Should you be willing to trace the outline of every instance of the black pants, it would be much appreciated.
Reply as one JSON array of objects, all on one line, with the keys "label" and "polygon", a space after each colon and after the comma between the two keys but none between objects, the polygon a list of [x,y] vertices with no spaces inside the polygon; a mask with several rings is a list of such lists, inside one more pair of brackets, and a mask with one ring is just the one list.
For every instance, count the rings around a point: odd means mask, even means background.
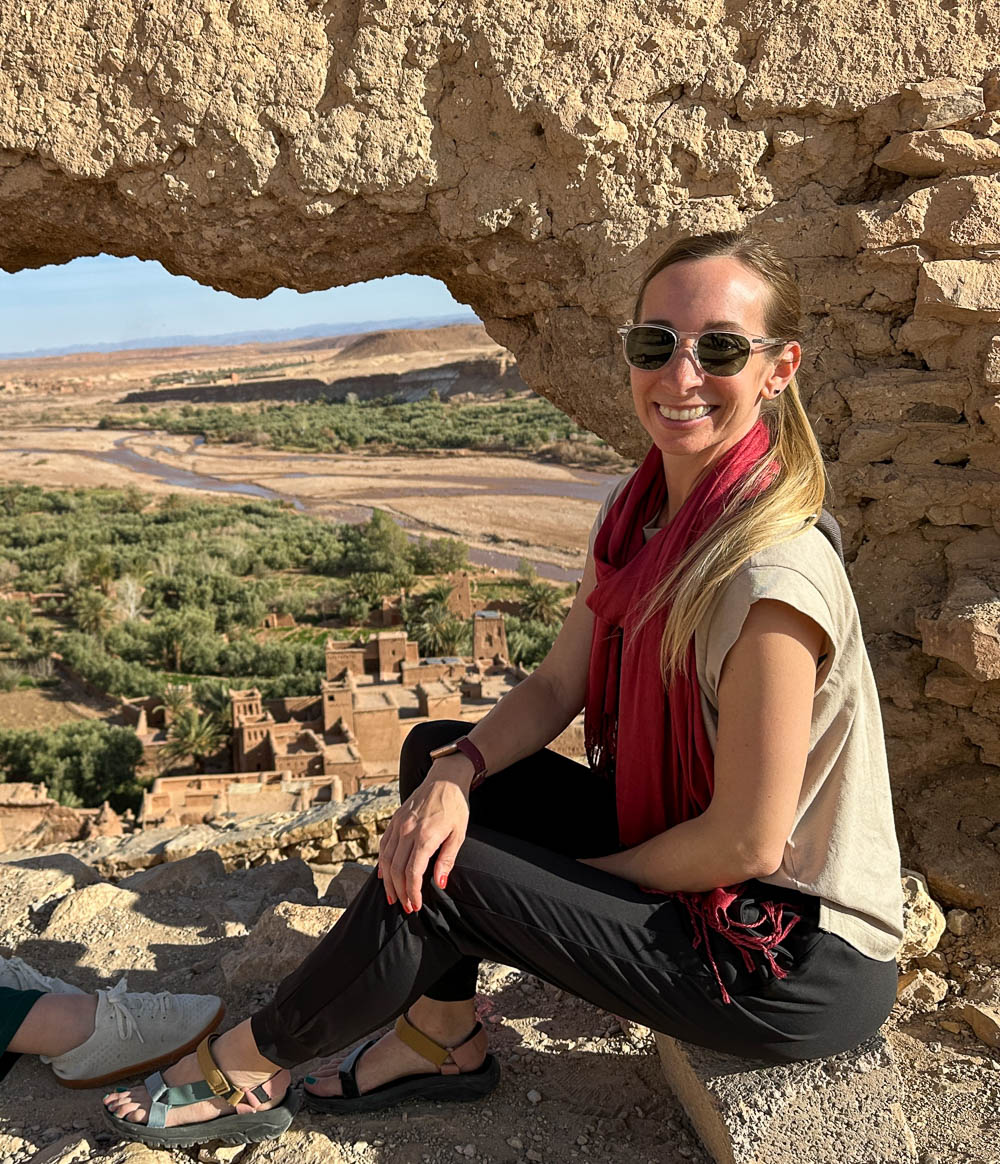
[{"label": "black pants", "polygon": [[[840,938],[817,928],[818,899],[751,881],[740,904],[744,920],[756,920],[756,899],[779,898],[802,917],[779,950],[779,964],[789,968],[786,979],[745,968],[741,954],[714,933],[712,949],[733,1002],[725,1005],[703,950],[695,950],[687,911],[671,897],[648,893],[629,882],[574,860],[618,850],[614,791],[586,767],[545,749],[492,776],[472,795],[470,828],[444,892],[425,876],[421,911],[409,914],[387,903],[383,884],[374,874],[334,928],[307,959],[280,984],[271,1003],[252,1017],[252,1030],[261,1053],[286,1067],[345,1047],[395,1018],[423,994],[446,1001],[473,997],[480,957],[520,968],[609,1011],[684,1040],[748,1058],[776,1062],[827,1056],[856,1046],[881,1026],[895,1000],[896,964],[865,957]],[[401,755],[400,794],[406,798],[430,770],[429,751],[467,730],[467,723],[433,720],[411,731]]]}]

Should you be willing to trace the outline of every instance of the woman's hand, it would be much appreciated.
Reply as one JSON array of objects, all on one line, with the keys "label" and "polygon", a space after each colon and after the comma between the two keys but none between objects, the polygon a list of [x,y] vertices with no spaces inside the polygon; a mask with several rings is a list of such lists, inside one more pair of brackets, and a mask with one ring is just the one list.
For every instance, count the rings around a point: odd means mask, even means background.
[{"label": "woman's hand", "polygon": [[463,755],[444,757],[436,761],[425,779],[395,813],[381,838],[378,869],[390,906],[398,900],[406,912],[420,910],[422,903],[421,888],[425,872],[434,853],[438,853],[433,874],[436,884],[443,889],[466,834],[469,818],[468,794],[473,774],[470,761]]}]

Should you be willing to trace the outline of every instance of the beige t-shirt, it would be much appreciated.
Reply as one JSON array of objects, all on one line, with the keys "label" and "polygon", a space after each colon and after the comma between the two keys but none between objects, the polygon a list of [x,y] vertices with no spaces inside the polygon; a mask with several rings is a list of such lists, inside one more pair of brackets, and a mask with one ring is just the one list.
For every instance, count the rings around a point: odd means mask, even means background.
[{"label": "beige t-shirt", "polygon": [[[724,587],[695,633],[695,651],[704,722],[714,749],[717,733],[717,689],[724,659],[738,638],[752,603],[764,598],[782,601],[806,614],[825,631],[828,642],[817,675],[808,757],[798,805],[779,871],[759,879],[820,897],[819,924],[875,960],[895,958],[903,935],[900,866],[878,694],[863,639],[857,607],[843,565],[824,534],[809,527],[796,537],[753,555]],[[591,531],[590,553],[598,530],[624,480],[610,492]],[[645,527],[647,541],[658,529]]]}]

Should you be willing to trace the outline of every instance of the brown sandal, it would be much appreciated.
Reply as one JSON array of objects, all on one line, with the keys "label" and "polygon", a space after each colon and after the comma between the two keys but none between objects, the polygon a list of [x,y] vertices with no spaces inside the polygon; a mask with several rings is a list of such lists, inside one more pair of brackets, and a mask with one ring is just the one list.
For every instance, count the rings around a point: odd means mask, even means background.
[{"label": "brown sandal", "polygon": [[445,1047],[426,1036],[401,1015],[397,1020],[395,1030],[397,1037],[436,1067],[437,1071],[399,1077],[362,1094],[357,1086],[356,1071],[360,1059],[379,1039],[374,1037],[354,1048],[340,1065],[338,1072],[342,1089],[341,1096],[319,1096],[303,1089],[305,1105],[313,1111],[331,1114],[365,1113],[383,1109],[407,1100],[468,1101],[484,1098],[498,1085],[500,1074],[499,1066],[493,1054],[486,1054],[487,1038],[482,1023],[478,1022],[468,1037],[455,1047]]}]

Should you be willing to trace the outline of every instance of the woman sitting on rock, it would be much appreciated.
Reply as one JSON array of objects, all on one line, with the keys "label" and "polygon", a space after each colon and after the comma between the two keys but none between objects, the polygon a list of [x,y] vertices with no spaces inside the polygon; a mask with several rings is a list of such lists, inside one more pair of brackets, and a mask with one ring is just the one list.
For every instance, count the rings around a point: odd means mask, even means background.
[{"label": "woman sitting on rock", "polygon": [[[800,361],[798,293],[787,267],[765,244],[728,232],[681,240],[656,262],[641,284],[633,324],[621,329],[636,413],[654,445],[638,469],[610,495],[595,525],[582,584],[561,633],[543,664],[478,723],[429,721],[410,732],[400,757],[401,806],[384,834],[378,871],[312,955],[282,982],[268,1007],[142,1088],[107,1097],[108,1117],[121,1135],[168,1147],[217,1138],[260,1140],[286,1127],[297,1104],[287,1070],[396,1020],[395,1027],[304,1079],[304,1102],[320,1113],[370,1112],[410,1098],[470,1100],[490,1093],[500,1075],[475,1010],[477,967],[482,957],[519,968],[618,1015],[693,1043],[773,1063],[830,1055],[851,1048],[876,1031],[893,1006],[903,904],[878,699],[833,521],[822,515],[825,471],[793,378]],[[589,766],[543,750],[584,707]]]}]

